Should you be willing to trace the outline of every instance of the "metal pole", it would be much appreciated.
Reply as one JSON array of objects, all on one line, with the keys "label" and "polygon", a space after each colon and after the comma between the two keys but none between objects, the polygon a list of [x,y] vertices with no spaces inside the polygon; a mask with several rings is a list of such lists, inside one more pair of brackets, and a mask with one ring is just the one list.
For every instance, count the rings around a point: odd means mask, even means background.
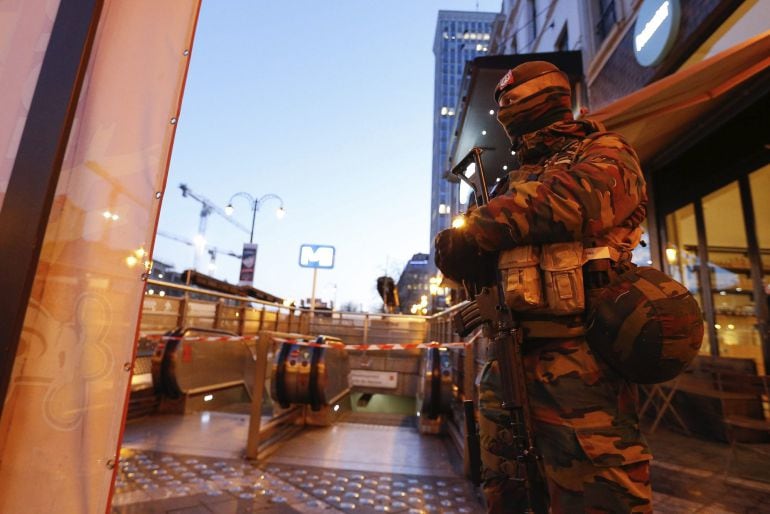
[{"label": "metal pole", "polygon": [[251,229],[250,238],[249,242],[253,244],[253,236],[254,232],[256,215],[258,208],[258,201],[259,200],[255,199],[252,206],[252,212],[253,210]]},{"label": "metal pole", "polygon": [[313,279],[312,283],[311,302],[311,320],[314,319],[315,303],[316,294],[317,274],[318,268],[313,268]]},{"label": "metal pole", "polygon": [[267,359],[272,339],[271,333],[260,331],[258,337],[256,348],[257,353],[255,378],[252,390],[252,398],[247,436],[247,440],[246,457],[253,460],[258,458],[258,449],[260,441],[260,436],[262,409],[263,398],[265,391],[265,380],[267,376]]}]

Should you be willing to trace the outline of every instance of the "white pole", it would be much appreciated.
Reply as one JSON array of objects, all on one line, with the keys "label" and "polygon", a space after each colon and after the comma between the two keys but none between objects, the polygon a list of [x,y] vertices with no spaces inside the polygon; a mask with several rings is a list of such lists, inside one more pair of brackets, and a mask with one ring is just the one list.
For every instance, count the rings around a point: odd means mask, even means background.
[{"label": "white pole", "polygon": [[311,319],[314,319],[315,304],[316,296],[316,291],[317,275],[318,267],[313,268],[313,280],[312,284],[311,303]]}]

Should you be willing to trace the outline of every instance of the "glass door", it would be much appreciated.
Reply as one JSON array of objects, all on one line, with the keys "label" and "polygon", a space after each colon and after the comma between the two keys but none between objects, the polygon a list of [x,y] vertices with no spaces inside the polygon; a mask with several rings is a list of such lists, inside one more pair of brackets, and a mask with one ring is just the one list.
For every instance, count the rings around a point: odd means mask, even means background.
[{"label": "glass door", "polygon": [[717,339],[719,355],[727,357],[749,358],[755,360],[759,372],[763,374],[762,335],[756,313],[756,294],[752,274],[752,264],[739,185],[736,181],[702,198],[703,220],[707,245],[708,266],[714,315],[714,326]]}]

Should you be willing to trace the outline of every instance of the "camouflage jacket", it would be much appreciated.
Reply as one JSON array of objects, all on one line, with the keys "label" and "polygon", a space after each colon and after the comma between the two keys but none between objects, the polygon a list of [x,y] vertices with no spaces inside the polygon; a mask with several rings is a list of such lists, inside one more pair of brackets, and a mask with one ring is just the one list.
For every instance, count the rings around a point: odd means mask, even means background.
[{"label": "camouflage jacket", "polygon": [[588,120],[559,121],[536,132],[525,135],[518,156],[522,166],[508,175],[508,187],[505,193],[490,200],[489,204],[473,211],[467,217],[465,231],[483,250],[494,251],[522,245],[581,240],[585,246],[611,246],[628,254],[639,242],[642,231],[639,226],[645,217],[647,198],[645,182],[636,153],[619,134],[604,131],[598,123]]}]

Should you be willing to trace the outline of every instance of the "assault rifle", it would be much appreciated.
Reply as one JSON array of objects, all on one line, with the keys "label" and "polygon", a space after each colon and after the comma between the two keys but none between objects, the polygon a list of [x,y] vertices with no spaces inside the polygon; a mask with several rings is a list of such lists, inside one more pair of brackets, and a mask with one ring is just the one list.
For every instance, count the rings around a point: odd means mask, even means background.
[{"label": "assault rifle", "polygon": [[[548,512],[544,495],[536,491],[540,457],[534,445],[533,431],[521,348],[523,342],[522,333],[506,303],[501,271],[496,269],[496,286],[478,288],[473,284],[463,284],[472,301],[455,315],[453,321],[455,331],[463,338],[483,324],[486,336],[492,339],[500,373],[503,401],[501,407],[509,413],[510,424],[509,428],[513,436],[516,464],[513,480],[519,482],[526,495],[525,513],[531,514]],[[476,205],[481,206],[489,202],[489,196],[481,158],[482,148],[474,147],[465,158],[452,169],[451,173],[472,188]],[[470,455],[478,455],[478,447],[471,449]],[[480,464],[471,462],[472,467]],[[478,437],[474,443],[478,446]]]}]

